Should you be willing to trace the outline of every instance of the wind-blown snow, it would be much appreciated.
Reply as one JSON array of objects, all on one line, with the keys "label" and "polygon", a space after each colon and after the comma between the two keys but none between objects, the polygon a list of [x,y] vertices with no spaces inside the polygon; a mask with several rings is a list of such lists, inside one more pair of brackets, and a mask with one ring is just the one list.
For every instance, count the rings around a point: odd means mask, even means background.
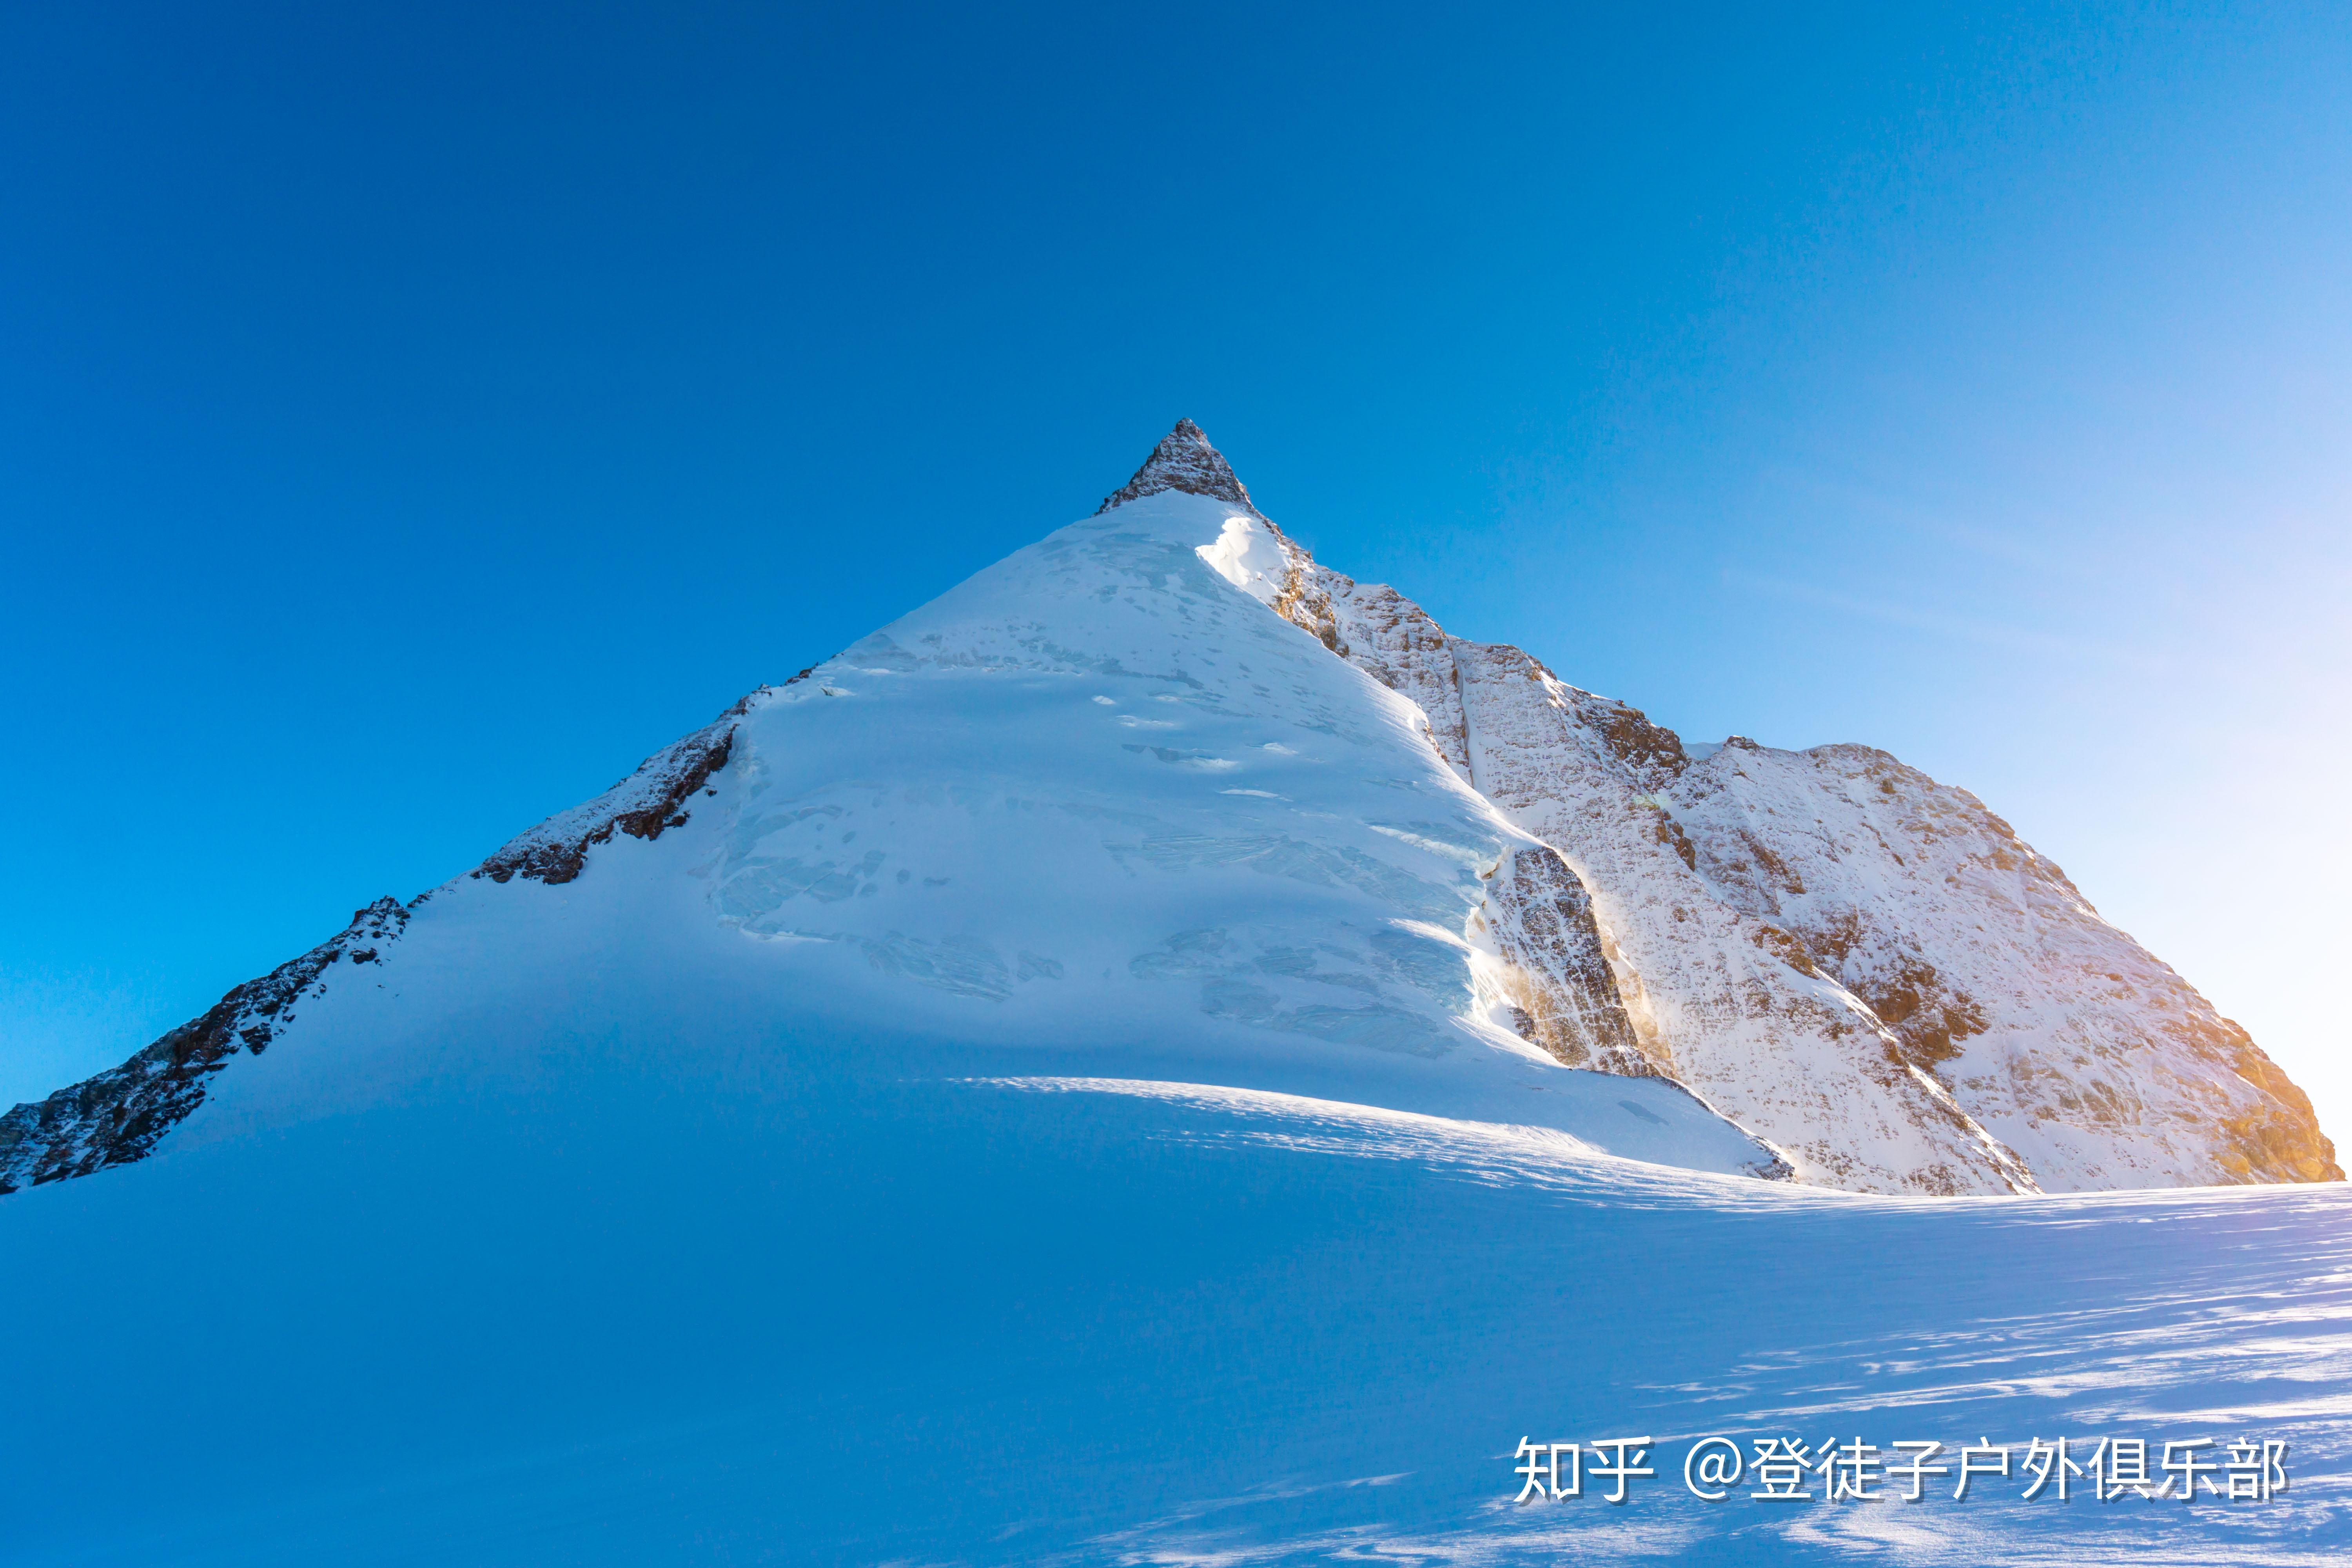
[{"label": "wind-blown snow", "polygon": [[1225,580],[1265,604],[1272,605],[1279,596],[1290,571],[1290,563],[1276,539],[1261,524],[1246,514],[1228,517],[1216,542],[1199,547],[1197,553]]}]

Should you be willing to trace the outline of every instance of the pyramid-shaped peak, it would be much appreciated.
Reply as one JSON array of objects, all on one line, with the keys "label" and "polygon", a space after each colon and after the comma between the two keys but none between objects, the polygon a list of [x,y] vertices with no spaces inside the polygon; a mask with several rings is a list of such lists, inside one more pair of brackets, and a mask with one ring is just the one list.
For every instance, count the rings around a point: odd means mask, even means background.
[{"label": "pyramid-shaped peak", "polygon": [[1180,419],[1126,485],[1104,500],[1096,515],[1124,503],[1171,489],[1217,499],[1257,513],[1248,493],[1222,455],[1212,446],[1202,430],[1190,418]]}]

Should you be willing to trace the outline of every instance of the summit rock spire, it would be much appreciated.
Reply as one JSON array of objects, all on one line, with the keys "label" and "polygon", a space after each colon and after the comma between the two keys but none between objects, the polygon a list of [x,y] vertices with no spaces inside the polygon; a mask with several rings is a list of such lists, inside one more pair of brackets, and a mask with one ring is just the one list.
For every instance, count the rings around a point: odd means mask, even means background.
[{"label": "summit rock spire", "polygon": [[1231,467],[1193,421],[1181,418],[1125,486],[1106,498],[1098,508],[1097,516],[1121,504],[1171,489],[1222,500],[1261,516]]}]

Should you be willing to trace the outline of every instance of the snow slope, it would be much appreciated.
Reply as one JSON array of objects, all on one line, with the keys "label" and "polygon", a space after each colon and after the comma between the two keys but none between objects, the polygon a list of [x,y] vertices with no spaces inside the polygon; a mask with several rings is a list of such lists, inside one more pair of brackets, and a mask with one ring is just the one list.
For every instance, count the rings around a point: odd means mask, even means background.
[{"label": "snow slope", "polygon": [[[1482,921],[1495,870],[1516,852],[1543,852],[1459,781],[1420,739],[1414,710],[1228,584],[1196,544],[1219,538],[1234,505],[1173,492],[1058,531],[782,688],[763,690],[654,759],[604,797],[550,820],[409,910],[365,969],[310,962],[248,1062],[216,1052],[192,1066],[210,1092],[174,1137],[187,1142],[311,1117],[441,1069],[401,1008],[462,1005],[478,986],[464,972],[537,942],[593,871],[650,852],[657,868],[630,915],[655,940],[706,944],[785,1011],[847,1022],[883,1017],[972,1044],[1069,1051],[1084,1072],[1172,1078],[1553,1128],[1614,1153],[1725,1172],[1780,1173],[1778,1157],[1666,1079],[1630,1082],[1570,1071],[1511,1027],[1510,968]],[[26,1116],[0,1166],[19,1184],[96,1166],[111,1110],[84,1086]]]},{"label": "snow slope", "polygon": [[[1067,1041],[1117,1019],[1184,1020],[1184,1056],[1211,1081],[1559,1127],[1617,1153],[1864,1191],[1943,1194],[2341,1178],[2306,1100],[2239,1028],[2088,906],[2070,883],[1978,803],[1864,747],[1773,752],[1738,737],[1696,757],[1633,708],[1570,688],[1518,649],[1452,638],[1401,595],[1320,568],[1257,510],[1224,460],[1188,420],[1100,510],[663,752],[606,795],[522,835],[473,878],[566,886],[605,847],[723,816],[725,847],[692,868],[710,907],[678,918],[759,939],[804,981],[805,1005],[882,1008],[976,1040]],[[0,1191],[141,1157],[203,1100],[214,1075],[275,1037],[340,954],[369,942],[357,925],[108,1074],[0,1118]],[[1625,1092],[1544,1070],[1554,1064],[1654,1081]]]},{"label": "snow slope", "polygon": [[[467,1564],[1549,1563],[2317,1563],[2352,1554],[2352,1216],[2342,1184],[2012,1199],[1884,1200],[1612,1161],[1539,1132],[1233,1090],[1082,1079],[1074,1061],[804,1021],[714,948],[644,942],[634,875],[593,866],[551,931],[593,968],[541,946],[507,958],[461,1009],[402,1003],[435,1070],[331,1115],[181,1144],[149,1161],[16,1194],[0,1206],[0,1342],[10,1346],[9,1422],[0,1424],[0,1560],[13,1564]],[[1916,1503],[1698,1503],[1677,1479],[1691,1437],[2026,1442],[2031,1437],[2286,1440],[2291,1489],[2270,1503],[2021,1500],[2024,1479]],[[1514,1508],[1513,1447],[1537,1440],[1654,1436],[1662,1462],[1622,1509],[1597,1499]]]}]

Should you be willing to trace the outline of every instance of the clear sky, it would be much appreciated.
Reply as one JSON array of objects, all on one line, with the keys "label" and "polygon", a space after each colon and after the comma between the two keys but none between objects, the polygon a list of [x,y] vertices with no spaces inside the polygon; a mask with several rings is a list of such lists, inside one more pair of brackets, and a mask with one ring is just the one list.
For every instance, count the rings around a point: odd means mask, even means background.
[{"label": "clear sky", "polygon": [[1272,515],[1343,572],[1395,584],[1462,635],[1520,643],[1573,682],[1633,701],[1694,739],[1872,742],[1980,795],[2272,1051],[2352,1142],[2346,784],[2352,672],[2352,23],[2326,5],[1932,7],[894,6],[86,4],[0,12],[0,1104],[110,1065],[388,893],[410,897],[614,778],[756,684],[781,679],[1097,503],[1179,415],[1201,420]]}]

